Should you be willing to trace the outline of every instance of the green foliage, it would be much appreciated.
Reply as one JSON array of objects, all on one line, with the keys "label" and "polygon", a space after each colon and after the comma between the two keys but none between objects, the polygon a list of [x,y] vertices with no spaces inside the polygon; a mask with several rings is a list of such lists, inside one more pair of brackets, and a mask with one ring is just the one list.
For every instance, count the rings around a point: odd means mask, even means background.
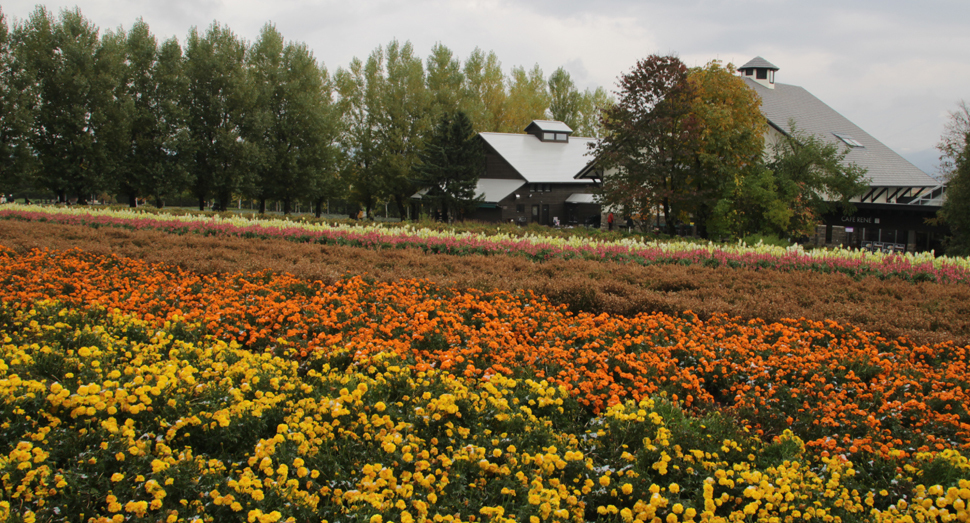
[{"label": "green foliage", "polygon": [[501,63],[494,52],[490,52],[486,55],[482,50],[476,47],[465,62],[464,69],[465,82],[463,89],[463,100],[462,107],[471,120],[476,132],[494,132],[502,129],[502,123],[505,118],[505,104],[507,97],[505,89],[505,78],[501,67]]},{"label": "green foliage", "polygon": [[602,137],[603,131],[601,124],[601,112],[612,105],[612,100],[606,90],[600,87],[594,90],[588,89],[580,93],[569,75],[561,66],[550,77],[548,82],[550,95],[549,112],[553,119],[567,124],[574,132],[574,136],[593,137]]},{"label": "green foliage", "polygon": [[553,119],[564,123],[574,130],[579,126],[581,96],[572,80],[570,75],[562,66],[553,72],[548,81],[550,98],[549,111]]},{"label": "green foliage", "polygon": [[743,240],[746,245],[753,246],[760,244],[771,246],[786,248],[790,247],[794,244],[790,241],[772,234],[765,234],[757,233],[745,236]]},{"label": "green foliage", "polygon": [[187,174],[181,158],[177,155],[179,132],[184,124],[184,112],[177,100],[186,86],[182,74],[183,60],[182,49],[176,40],[170,39],[160,47],[144,21],[138,20],[127,34],[118,34],[124,41],[126,59],[122,80],[117,94],[121,108],[118,121],[123,123],[123,148],[118,154],[120,164],[112,181],[114,190],[127,197],[130,206],[135,206],[138,196],[151,196],[159,207],[164,206],[165,200],[175,196],[187,183]]},{"label": "green foliage", "polygon": [[464,78],[460,63],[449,48],[437,42],[432,48],[431,53],[426,62],[426,83],[433,115],[436,120],[443,114],[453,114],[460,109],[463,82]]},{"label": "green foliage", "polygon": [[31,86],[26,104],[31,108],[32,128],[30,144],[38,164],[37,185],[54,193],[63,202],[72,194],[82,202],[106,187],[105,174],[113,170],[118,138],[114,92],[118,84],[123,55],[120,51],[118,38],[110,33],[101,41],[97,27],[81,15],[79,10],[63,11],[57,20],[44,7],[38,7],[26,22],[15,29],[16,61],[29,75]]},{"label": "green foliage", "polygon": [[[848,151],[818,136],[805,134],[798,129],[795,122],[789,122],[790,133],[771,147],[766,166],[772,173],[776,190],[772,198],[758,202],[751,202],[754,208],[765,211],[765,226],[762,231],[785,235],[805,235],[810,233],[822,214],[841,209],[849,215],[855,210],[849,199],[862,193],[866,189],[865,169],[845,160]],[[788,209],[788,213],[779,213],[770,206],[778,206],[779,202]]]},{"label": "green foliage", "polygon": [[506,100],[505,121],[503,127],[497,130],[503,132],[520,133],[534,120],[545,118],[546,109],[550,104],[550,96],[546,86],[546,82],[541,68],[537,64],[530,70],[526,71],[524,67],[516,67],[512,69],[509,84],[508,96]]},{"label": "green foliage", "polygon": [[447,221],[452,221],[469,211],[482,200],[482,196],[476,197],[475,192],[483,162],[481,145],[472,128],[471,122],[463,112],[458,112],[453,116],[443,115],[420,156],[421,163],[416,168],[415,185],[427,189],[422,198],[430,202],[432,207],[440,211]]},{"label": "green foliage", "polygon": [[30,125],[30,117],[28,101],[31,94],[29,76],[29,72],[17,58],[15,53],[16,35],[12,35],[8,29],[6,17],[0,9],[0,192],[6,194],[26,188],[27,176],[32,158],[27,141]]},{"label": "green foliage", "polygon": [[692,156],[697,149],[697,122],[691,111],[691,86],[688,82],[688,69],[677,57],[652,55],[639,61],[632,71],[619,79],[619,101],[604,114],[603,123],[606,136],[595,146],[594,151],[604,175],[601,195],[604,204],[621,207],[630,216],[649,216],[654,207],[660,207],[665,217],[668,233],[673,234],[678,220],[688,219],[688,206],[695,200],[691,185],[694,161]]},{"label": "green foliage", "polygon": [[326,71],[320,68],[305,44],[284,43],[283,36],[271,25],[266,25],[258,41],[249,49],[248,68],[256,92],[254,109],[247,126],[247,137],[253,144],[256,169],[248,193],[260,202],[260,211],[265,213],[265,202],[269,197],[283,201],[283,214],[289,214],[294,201],[309,194],[318,204],[329,193],[332,180],[330,174],[335,156],[332,146],[337,130],[333,122],[330,86]]},{"label": "green foliage", "polygon": [[732,63],[725,66],[715,59],[704,67],[692,69],[688,77],[691,87],[691,112],[695,120],[696,149],[693,161],[697,169],[690,184],[696,197],[689,208],[703,236],[723,236],[727,231],[737,230],[737,224],[745,210],[743,202],[754,194],[765,193],[771,183],[759,176],[767,123],[760,110],[760,99],[736,74]]},{"label": "green foliage", "polygon": [[567,121],[578,135],[600,136],[599,111],[612,102],[604,89],[579,91],[562,67],[547,81],[540,66],[513,68],[507,76],[496,54],[476,48],[463,63],[443,44],[436,44],[424,65],[409,42],[393,41],[336,73],[332,81],[305,46],[288,42],[270,25],[251,47],[226,27],[216,23],[203,32],[193,28],[182,46],[174,38],[160,44],[145,21],[103,34],[76,9],[55,16],[41,6],[25,21],[8,30],[6,17],[0,15],[0,191],[40,190],[52,193],[62,202],[103,196],[133,204],[150,197],[159,208],[176,197],[193,195],[201,208],[214,201],[216,210],[225,210],[233,199],[244,196],[262,201],[278,200],[287,211],[295,203],[313,202],[318,213],[325,198],[345,198],[370,210],[391,200],[405,217],[419,152],[441,114],[466,113],[476,131],[522,132],[531,120],[547,118],[547,111]]},{"label": "green foliage", "polygon": [[962,151],[955,159],[952,175],[947,184],[946,199],[938,214],[939,218],[950,228],[950,235],[947,239],[946,248],[946,254],[954,256],[970,256],[970,139],[970,130],[964,138],[965,144]]},{"label": "green foliage", "polygon": [[187,40],[185,51],[186,58],[185,73],[187,84],[182,103],[186,109],[188,134],[183,150],[189,157],[188,165],[191,178],[191,190],[203,209],[205,201],[215,196],[217,210],[225,210],[234,193],[244,187],[252,172],[253,145],[243,140],[243,131],[253,110],[255,94],[253,86],[244,67],[246,44],[226,27],[213,23],[202,37],[194,27]]}]

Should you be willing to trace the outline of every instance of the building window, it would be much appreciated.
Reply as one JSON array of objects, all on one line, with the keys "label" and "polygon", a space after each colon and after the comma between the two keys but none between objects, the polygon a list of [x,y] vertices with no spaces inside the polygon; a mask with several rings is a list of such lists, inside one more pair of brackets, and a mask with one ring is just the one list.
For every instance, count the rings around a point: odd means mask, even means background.
[{"label": "building window", "polygon": [[550,184],[544,184],[543,187],[543,191],[546,192],[551,192],[551,188]]},{"label": "building window", "polygon": [[544,133],[543,134],[543,141],[554,141],[556,138],[556,133],[552,133],[546,132]]},{"label": "building window", "polygon": [[849,135],[848,134],[833,132],[833,136],[834,135],[850,147],[856,148],[860,148],[864,147],[864,145]]},{"label": "building window", "polygon": [[763,80],[768,78],[768,69],[761,68],[756,70],[757,71],[756,78],[759,79]]},{"label": "building window", "polygon": [[525,211],[525,205],[523,204],[517,204],[516,207],[516,212],[519,213],[524,213]]},{"label": "building window", "polygon": [[556,133],[555,136],[556,141],[567,141],[568,137],[568,135],[564,133]]}]

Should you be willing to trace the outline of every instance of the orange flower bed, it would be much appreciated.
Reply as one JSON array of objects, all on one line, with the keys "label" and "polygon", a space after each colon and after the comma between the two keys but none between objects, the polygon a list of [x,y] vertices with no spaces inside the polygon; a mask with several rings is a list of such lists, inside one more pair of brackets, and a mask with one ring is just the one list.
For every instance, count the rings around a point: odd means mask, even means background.
[{"label": "orange flower bed", "polygon": [[631,318],[571,313],[533,294],[447,290],[424,281],[373,283],[355,277],[330,285],[265,272],[205,276],[128,259],[76,252],[34,251],[23,256],[2,248],[0,252],[0,291],[5,313],[44,299],[114,308],[160,325],[177,317],[204,325],[206,334],[258,350],[268,347],[295,347],[304,354],[340,345],[356,351],[358,357],[393,350],[418,369],[435,367],[474,378],[499,373],[512,377],[543,378],[566,387],[594,414],[622,401],[664,394],[696,410],[721,409],[768,436],[790,429],[820,453],[864,452],[899,456],[918,451],[970,448],[970,381],[967,370],[970,348],[947,343],[921,347],[901,339],[889,340],[828,321],[741,322],[722,316],[702,322],[689,312],[680,317],[645,313]]}]

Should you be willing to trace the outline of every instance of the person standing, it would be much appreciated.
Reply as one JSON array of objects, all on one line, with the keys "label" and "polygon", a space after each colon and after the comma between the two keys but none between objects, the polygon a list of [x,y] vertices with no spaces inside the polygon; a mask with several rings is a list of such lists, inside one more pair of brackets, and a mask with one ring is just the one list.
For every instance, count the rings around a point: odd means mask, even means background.
[{"label": "person standing", "polygon": [[611,211],[607,216],[608,230],[612,232],[615,219],[614,220],[614,215]]}]

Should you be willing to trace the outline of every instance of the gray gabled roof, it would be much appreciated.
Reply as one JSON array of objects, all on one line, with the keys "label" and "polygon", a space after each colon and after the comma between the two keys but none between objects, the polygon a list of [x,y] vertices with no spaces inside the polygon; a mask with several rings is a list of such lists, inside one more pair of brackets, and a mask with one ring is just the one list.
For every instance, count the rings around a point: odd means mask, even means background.
[{"label": "gray gabled roof", "polygon": [[476,192],[476,196],[482,196],[485,203],[496,203],[504,199],[525,184],[522,180],[496,179],[480,178],[477,183]]},{"label": "gray gabled roof", "polygon": [[592,180],[575,180],[573,177],[585,168],[594,159],[587,144],[598,141],[594,138],[569,137],[568,142],[544,142],[530,134],[518,134],[483,132],[478,135],[529,183],[592,183]]},{"label": "gray gabled roof", "polygon": [[534,126],[544,132],[561,132],[572,133],[573,131],[570,127],[563,122],[559,121],[534,120],[525,128],[525,132],[529,132],[529,129]]},{"label": "gray gabled roof", "polygon": [[741,70],[749,68],[764,68],[777,71],[779,68],[761,57],[757,56],[742,66],[737,69]]},{"label": "gray gabled roof", "polygon": [[[798,131],[815,135],[848,151],[844,161],[853,162],[867,170],[866,176],[872,186],[894,186],[927,187],[940,185],[937,181],[893,151],[803,88],[791,85],[776,83],[773,90],[745,76],[744,82],[760,96],[762,111],[771,125],[786,135],[791,133],[789,122],[793,121]],[[850,137],[862,147],[849,147],[845,140],[839,138],[836,134]]]},{"label": "gray gabled roof", "polygon": [[[498,179],[481,178],[477,181],[475,193],[475,197],[483,197],[484,203],[497,203],[505,198],[521,187],[525,185],[524,180]],[[421,189],[409,198],[420,200],[429,192],[430,188],[425,187]]]}]

